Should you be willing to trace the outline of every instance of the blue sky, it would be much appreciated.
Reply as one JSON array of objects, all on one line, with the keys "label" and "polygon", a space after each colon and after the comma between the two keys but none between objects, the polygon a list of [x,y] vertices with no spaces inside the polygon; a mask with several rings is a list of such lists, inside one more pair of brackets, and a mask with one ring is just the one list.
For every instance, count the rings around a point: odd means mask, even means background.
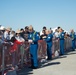
[{"label": "blue sky", "polygon": [[52,28],[56,28],[54,27],[60,26],[64,29],[69,31],[72,27],[76,32],[76,0],[0,0],[0,24],[6,27],[12,27],[13,30],[17,30],[19,28],[24,28],[26,26],[33,25],[34,29],[37,31],[41,31],[42,27],[45,26],[49,29],[50,27]]}]

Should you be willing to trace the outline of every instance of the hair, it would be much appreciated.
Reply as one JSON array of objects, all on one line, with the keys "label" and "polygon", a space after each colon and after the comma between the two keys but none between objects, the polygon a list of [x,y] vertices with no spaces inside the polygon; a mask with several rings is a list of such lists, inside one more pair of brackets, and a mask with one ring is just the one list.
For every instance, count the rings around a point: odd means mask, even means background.
[{"label": "hair", "polygon": [[44,29],[46,29],[45,25],[43,28]]},{"label": "hair", "polygon": [[25,29],[28,29],[28,26],[26,26]]},{"label": "hair", "polygon": [[25,29],[21,28],[20,31],[21,29],[21,31]]},{"label": "hair", "polygon": [[60,29],[62,27],[58,26],[57,29]]},{"label": "hair", "polygon": [[15,36],[14,38],[13,36],[11,39],[11,42],[15,42],[16,40]]}]

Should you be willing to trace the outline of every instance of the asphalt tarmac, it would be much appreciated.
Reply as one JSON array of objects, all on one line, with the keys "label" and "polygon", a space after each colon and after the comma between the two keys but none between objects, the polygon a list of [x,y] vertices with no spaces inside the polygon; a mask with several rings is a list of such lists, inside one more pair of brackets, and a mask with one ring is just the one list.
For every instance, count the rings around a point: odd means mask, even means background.
[{"label": "asphalt tarmac", "polygon": [[33,69],[26,67],[22,68],[21,70],[16,73],[19,75],[76,75],[76,51],[73,51],[69,52],[62,56],[60,56],[57,58],[50,61],[45,61],[39,64],[39,68],[37,69]]}]

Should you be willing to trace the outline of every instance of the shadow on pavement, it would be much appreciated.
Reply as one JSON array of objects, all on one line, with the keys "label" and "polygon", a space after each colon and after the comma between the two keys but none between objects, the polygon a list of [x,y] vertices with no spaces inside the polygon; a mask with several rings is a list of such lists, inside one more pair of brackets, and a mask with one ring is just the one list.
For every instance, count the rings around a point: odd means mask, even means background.
[{"label": "shadow on pavement", "polygon": [[59,60],[61,58],[66,58],[68,56],[62,55],[64,56],[59,56]]},{"label": "shadow on pavement", "polygon": [[65,54],[65,55],[69,55],[76,54],[76,50],[69,50],[71,51],[67,51]]},{"label": "shadow on pavement", "polygon": [[54,65],[59,65],[61,63],[59,62],[49,62],[45,63],[41,65],[40,64],[40,68],[42,68]]},{"label": "shadow on pavement", "polygon": [[[22,70],[17,71],[17,75],[33,75],[33,69],[26,67],[24,68],[20,69]],[[51,62],[49,61],[45,63],[43,64],[44,63],[40,63],[39,67],[36,69],[38,69],[50,66],[55,65],[59,65],[61,63],[59,62]]]},{"label": "shadow on pavement", "polygon": [[22,70],[17,71],[17,75],[29,75],[33,74],[33,69],[26,67],[24,68],[20,69]]},{"label": "shadow on pavement", "polygon": [[[71,52],[66,52],[65,55],[59,56],[55,58],[54,58],[51,60],[43,62],[42,64],[40,61],[38,69],[50,66],[62,64],[59,62],[53,62],[52,60],[58,59],[60,59],[67,58],[67,54],[68,55],[76,54],[76,51],[69,51]],[[33,75],[33,69],[26,67],[24,68],[20,69],[22,70],[17,71],[17,75]],[[52,61],[52,62],[51,63],[51,61]]]},{"label": "shadow on pavement", "polygon": [[51,60],[53,60],[65,58],[67,58],[67,56],[66,55],[63,55],[56,57]]}]

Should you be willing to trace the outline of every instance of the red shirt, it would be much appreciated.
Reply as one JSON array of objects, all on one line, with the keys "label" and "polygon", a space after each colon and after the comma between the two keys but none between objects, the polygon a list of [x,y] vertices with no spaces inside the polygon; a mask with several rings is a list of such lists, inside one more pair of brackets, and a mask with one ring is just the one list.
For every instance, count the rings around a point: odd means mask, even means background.
[{"label": "red shirt", "polygon": [[17,39],[13,44],[10,49],[10,52],[14,52],[14,51],[18,50],[18,45],[19,45],[23,42],[19,42]]}]

